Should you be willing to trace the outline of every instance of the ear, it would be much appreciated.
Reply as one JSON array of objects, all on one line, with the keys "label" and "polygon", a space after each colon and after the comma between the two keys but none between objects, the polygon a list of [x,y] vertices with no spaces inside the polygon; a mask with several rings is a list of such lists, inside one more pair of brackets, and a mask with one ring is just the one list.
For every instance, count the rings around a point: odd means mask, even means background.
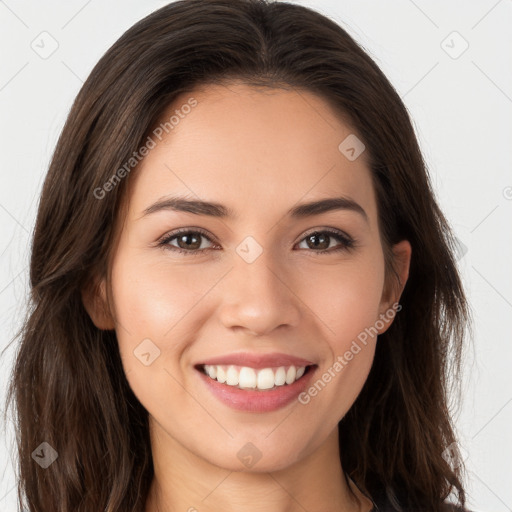
[{"label": "ear", "polygon": [[380,324],[385,324],[382,328],[378,330],[378,334],[384,333],[390,326],[396,314],[401,308],[398,304],[409,275],[409,271],[412,251],[411,244],[407,240],[403,240],[391,247],[392,253],[393,263],[396,273],[392,272],[387,276],[379,308],[380,320]]},{"label": "ear", "polygon": [[115,330],[115,324],[114,319],[109,309],[106,291],[106,283],[105,279],[98,280],[93,278],[81,291],[82,301],[85,308],[95,326],[102,330]]}]

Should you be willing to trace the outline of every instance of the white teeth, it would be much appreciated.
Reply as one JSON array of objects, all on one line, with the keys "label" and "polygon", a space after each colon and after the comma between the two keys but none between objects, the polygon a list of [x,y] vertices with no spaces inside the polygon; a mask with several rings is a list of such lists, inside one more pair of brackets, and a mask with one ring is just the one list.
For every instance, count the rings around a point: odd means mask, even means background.
[{"label": "white teeth", "polygon": [[286,374],[286,383],[289,384],[293,383],[295,380],[296,374],[296,370],[294,366],[290,366]]},{"label": "white teeth", "polygon": [[257,389],[269,389],[275,386],[275,379],[274,372],[269,368],[258,371],[257,384]]},{"label": "white teeth", "polygon": [[282,386],[286,384],[291,384],[303,376],[305,372],[305,367],[298,367],[292,366],[286,367],[282,366],[278,368],[267,368],[256,370],[249,367],[243,367],[232,365],[204,365],[204,373],[213,379],[225,384],[243,389],[255,389],[264,390],[271,389],[277,386]]},{"label": "white teeth", "polygon": [[239,372],[239,388],[257,388],[257,376],[255,370],[251,368],[247,367],[242,367]]},{"label": "white teeth", "polygon": [[216,369],[217,377],[216,375],[216,380],[221,383],[225,383],[226,381],[226,373],[222,366],[217,366]]},{"label": "white teeth", "polygon": [[226,378],[226,384],[233,386],[237,386],[239,383],[239,372],[232,366],[230,366],[227,371]]},{"label": "white teeth", "polygon": [[285,384],[286,380],[286,372],[284,367],[279,367],[275,374],[275,385],[277,386],[281,386]]}]

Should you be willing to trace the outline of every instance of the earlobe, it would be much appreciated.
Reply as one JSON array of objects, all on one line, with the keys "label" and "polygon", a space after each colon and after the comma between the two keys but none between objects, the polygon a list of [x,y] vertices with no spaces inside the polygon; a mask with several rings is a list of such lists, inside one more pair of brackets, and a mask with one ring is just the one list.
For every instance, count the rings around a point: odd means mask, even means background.
[{"label": "earlobe", "polygon": [[115,329],[115,324],[112,316],[109,310],[106,289],[106,283],[104,278],[100,281],[93,280],[85,287],[81,290],[82,301],[83,305],[95,326],[102,330],[111,330]]},{"label": "earlobe", "polygon": [[401,307],[399,301],[409,276],[409,272],[411,259],[412,249],[408,240],[403,240],[392,247],[394,266],[396,274],[387,275],[386,284],[382,297],[379,314],[381,319],[384,317],[388,320],[383,327],[379,330],[379,334],[384,333],[389,327],[393,321],[394,317]]},{"label": "earlobe", "polygon": [[394,257],[396,271],[398,275],[398,281],[396,291],[395,302],[398,302],[402,293],[409,276],[409,272],[412,252],[411,246],[409,240],[402,240],[402,241],[394,245],[392,249]]}]

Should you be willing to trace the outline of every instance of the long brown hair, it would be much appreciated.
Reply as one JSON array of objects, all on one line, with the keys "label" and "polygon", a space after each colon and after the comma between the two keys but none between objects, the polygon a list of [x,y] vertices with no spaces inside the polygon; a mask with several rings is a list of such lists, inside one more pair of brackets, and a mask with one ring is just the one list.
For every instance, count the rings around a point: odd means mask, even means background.
[{"label": "long brown hair", "polygon": [[[377,197],[380,230],[386,255],[392,244],[407,238],[413,247],[410,275],[401,299],[402,309],[389,329],[379,337],[373,368],[356,402],[339,424],[340,456],[343,468],[371,497],[389,499],[397,509],[441,510],[441,503],[450,493],[464,506],[465,499],[460,464],[449,464],[458,454],[448,404],[451,386],[460,371],[464,333],[469,324],[469,312],[456,265],[454,238],[435,198],[409,116],[398,94],[374,62],[340,26],[313,10],[298,5],[260,0],[183,0],[168,5],[135,24],[111,47],[94,68],[74,102],[58,142],[43,186],[33,238],[30,268],[31,295],[26,319],[16,338],[20,341],[6,404],[15,406],[20,505],[33,512],[143,511],[153,473],[147,413],[130,388],[123,372],[115,332],[97,329],[84,309],[81,292],[95,277],[107,274],[122,202],[131,174],[117,180],[106,193],[104,186],[142,145],[167,105],[182,92],[199,85],[239,79],[249,84],[290,87],[321,95],[341,116],[345,116],[366,146]],[[46,441],[59,456],[46,470],[35,462],[33,454]]]}]

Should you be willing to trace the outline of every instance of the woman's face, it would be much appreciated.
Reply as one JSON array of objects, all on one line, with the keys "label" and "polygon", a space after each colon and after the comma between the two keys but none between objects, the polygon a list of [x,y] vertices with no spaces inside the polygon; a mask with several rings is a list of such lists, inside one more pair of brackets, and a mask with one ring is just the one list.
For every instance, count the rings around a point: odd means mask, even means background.
[{"label": "woman's face", "polygon": [[[367,377],[375,351],[376,333],[387,330],[396,311],[391,307],[398,297],[387,291],[375,196],[363,145],[323,100],[307,91],[256,88],[236,82],[226,86],[208,86],[177,98],[162,119],[171,123],[151,134],[150,149],[130,179],[128,210],[112,262],[112,289],[116,331],[126,376],[133,391],[150,415],[150,422],[161,438],[215,465],[235,471],[254,465],[253,472],[281,469],[319,449],[354,402]],[[405,241],[394,248],[403,262],[401,276],[405,283],[410,247]],[[332,199],[330,208],[302,205]],[[297,372],[303,365],[309,367],[297,381]]]}]

